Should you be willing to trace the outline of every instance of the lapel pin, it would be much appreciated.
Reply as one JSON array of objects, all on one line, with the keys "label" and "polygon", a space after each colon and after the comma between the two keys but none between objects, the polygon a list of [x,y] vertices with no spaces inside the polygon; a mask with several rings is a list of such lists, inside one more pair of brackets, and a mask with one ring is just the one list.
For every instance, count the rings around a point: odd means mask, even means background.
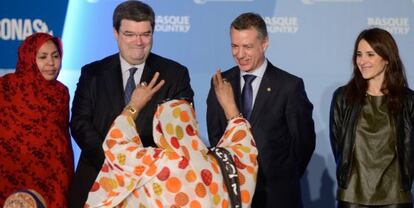
[{"label": "lapel pin", "polygon": [[269,88],[268,86],[267,91],[270,92],[271,90],[270,86]]}]

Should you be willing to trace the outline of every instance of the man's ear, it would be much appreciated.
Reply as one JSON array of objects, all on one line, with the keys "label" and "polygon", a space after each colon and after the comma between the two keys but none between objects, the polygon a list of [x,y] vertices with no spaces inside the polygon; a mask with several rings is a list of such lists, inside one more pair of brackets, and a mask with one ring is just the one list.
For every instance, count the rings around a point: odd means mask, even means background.
[{"label": "man's ear", "polygon": [[119,35],[118,31],[114,28],[113,27],[113,31],[115,39],[118,41]]},{"label": "man's ear", "polygon": [[268,47],[269,43],[269,38],[267,37],[269,36],[265,37],[262,43],[262,47],[264,51],[266,51]]}]

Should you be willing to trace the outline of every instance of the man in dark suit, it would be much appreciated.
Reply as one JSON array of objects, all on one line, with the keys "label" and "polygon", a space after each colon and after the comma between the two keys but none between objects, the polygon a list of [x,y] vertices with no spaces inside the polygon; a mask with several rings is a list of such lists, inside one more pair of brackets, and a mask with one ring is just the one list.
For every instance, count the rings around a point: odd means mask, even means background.
[{"label": "man in dark suit", "polygon": [[102,149],[102,143],[113,121],[121,112],[129,101],[131,93],[138,83],[148,83],[157,71],[160,79],[166,82],[141,112],[135,121],[144,146],[155,146],[152,135],[152,119],[158,103],[167,98],[176,98],[185,97],[193,100],[193,92],[190,85],[188,70],[183,66],[176,62],[151,53],[155,20],[155,16],[151,7],[144,3],[137,1],[126,1],[117,6],[113,15],[113,25],[115,38],[120,52],[107,57],[101,60],[85,65],[82,70],[73,101],[72,114],[70,125],[72,134],[81,150],[81,154],[70,192],[70,207],[82,208],[104,160],[104,153]]},{"label": "man in dark suit", "polygon": [[[243,116],[250,121],[254,138],[259,152],[259,169],[256,189],[253,199],[252,208],[293,208],[302,207],[300,185],[300,180],[304,173],[315,147],[315,135],[312,114],[313,107],[307,97],[302,79],[288,73],[274,66],[264,57],[269,41],[265,23],[260,15],[253,13],[244,13],[233,21],[230,28],[232,54],[237,65],[221,74],[226,80],[231,83],[239,109],[243,109]],[[218,102],[213,88],[211,88],[207,100],[207,120],[209,140],[212,146],[216,145],[224,131],[227,123],[225,116]]]}]

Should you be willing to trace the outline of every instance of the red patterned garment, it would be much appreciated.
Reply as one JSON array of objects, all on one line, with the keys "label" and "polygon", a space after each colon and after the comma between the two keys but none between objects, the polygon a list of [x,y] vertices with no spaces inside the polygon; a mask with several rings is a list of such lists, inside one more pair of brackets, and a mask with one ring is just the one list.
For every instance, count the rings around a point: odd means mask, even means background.
[{"label": "red patterned garment", "polygon": [[42,45],[51,40],[58,45],[58,49],[61,55],[62,49],[59,39],[44,33],[37,33],[28,37],[19,48],[18,55],[18,61],[15,73],[8,74],[0,78],[0,206],[1,208],[6,197],[16,191],[24,189],[33,189],[42,195],[48,208],[67,207],[67,197],[70,180],[73,175],[73,155],[68,128],[69,95],[67,87],[57,80],[47,81],[40,72],[36,63],[36,53]]}]

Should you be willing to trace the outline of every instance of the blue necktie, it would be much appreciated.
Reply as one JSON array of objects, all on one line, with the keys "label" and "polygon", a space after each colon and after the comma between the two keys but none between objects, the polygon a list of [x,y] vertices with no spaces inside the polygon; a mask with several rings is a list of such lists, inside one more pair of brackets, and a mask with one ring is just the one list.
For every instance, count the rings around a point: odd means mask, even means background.
[{"label": "blue necktie", "polygon": [[252,112],[253,96],[252,81],[257,77],[254,75],[244,75],[243,77],[245,82],[242,93],[243,107],[243,114],[247,120],[250,120],[251,112]]},{"label": "blue necktie", "polygon": [[130,75],[127,81],[124,93],[124,97],[125,105],[127,105],[131,99],[132,93],[136,87],[136,85],[134,79],[134,75],[137,70],[137,68],[133,67],[134,68],[130,68],[129,71]]}]

